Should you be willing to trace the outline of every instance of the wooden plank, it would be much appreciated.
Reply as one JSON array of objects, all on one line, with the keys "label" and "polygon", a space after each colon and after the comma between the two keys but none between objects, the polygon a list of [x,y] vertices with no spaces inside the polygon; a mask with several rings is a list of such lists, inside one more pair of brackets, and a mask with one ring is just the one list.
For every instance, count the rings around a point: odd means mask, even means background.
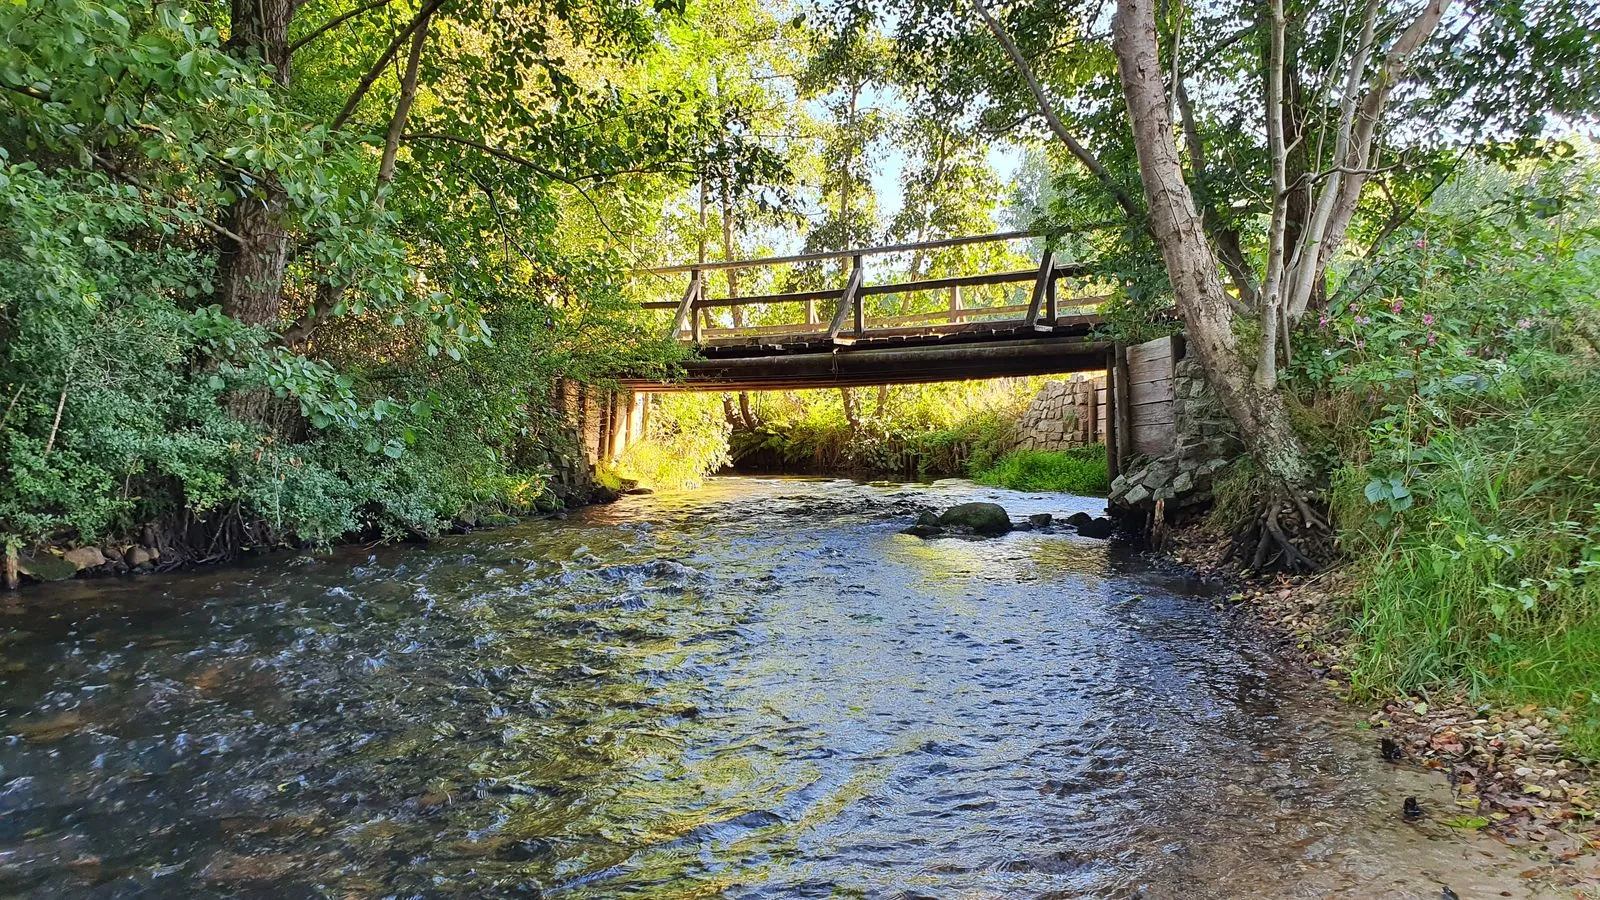
[{"label": "wooden plank", "polygon": [[780,294],[754,295],[735,298],[700,298],[695,305],[701,309],[712,308],[811,302],[817,300],[834,299],[840,295],[840,291],[836,289],[809,291]]},{"label": "wooden plank", "polygon": [[690,283],[679,305],[669,336],[675,337],[681,334],[693,313],[693,304],[698,297],[703,283],[701,273],[695,271],[691,276]]},{"label": "wooden plank", "polygon": [[1171,423],[1162,423],[1140,426],[1136,426],[1133,441],[1134,452],[1151,456],[1158,456],[1169,452],[1173,447],[1176,434],[1175,425]]},{"label": "wooden plank", "polygon": [[966,321],[991,316],[1002,315],[1015,318],[1029,308],[1023,304],[988,308],[969,308],[954,310],[942,310],[926,313],[918,313],[876,318],[872,320],[873,324],[881,326],[912,324],[923,322],[952,322]]},{"label": "wooden plank", "polygon": [[1045,250],[1038,269],[1025,323],[1031,327],[1038,323],[1042,305],[1054,276],[1054,260],[1052,251]]},{"label": "wooden plank", "polygon": [[1133,425],[1131,419],[1131,406],[1128,399],[1128,391],[1129,375],[1126,348],[1119,345],[1115,358],[1115,374],[1117,385],[1114,403],[1117,414],[1117,425],[1119,468],[1124,468],[1131,451]]},{"label": "wooden plank", "polygon": [[[870,328],[866,332],[863,340],[876,341],[896,338],[940,340],[946,338],[970,338],[975,335],[989,335],[998,343],[1005,343],[1024,334],[1019,320],[1002,320],[885,328]],[[705,349],[753,348],[758,346],[776,352],[808,348],[828,342],[826,331],[816,332],[798,330],[791,333],[756,334],[726,337],[719,341],[705,344]],[[1071,324],[1081,333],[1103,323],[1098,316],[1075,317]],[[1071,334],[1072,329],[1058,327],[1055,332]],[[1025,333],[1031,338],[1038,334],[1030,329]],[[786,340],[791,336],[796,340]]]},{"label": "wooden plank", "polygon": [[1171,423],[1176,420],[1171,404],[1161,403],[1159,404],[1142,404],[1133,406],[1130,411],[1130,419],[1132,426],[1136,429],[1142,425]]},{"label": "wooden plank", "polygon": [[1144,382],[1134,382],[1130,387],[1130,394],[1132,402],[1137,405],[1144,402],[1155,401],[1171,402],[1174,398],[1172,378],[1165,378],[1160,380]]},{"label": "wooden plank", "polygon": [[842,330],[847,316],[855,312],[858,299],[857,293],[861,289],[863,274],[859,255],[850,272],[848,280],[826,334],[830,340],[837,340]]},{"label": "wooden plank", "polygon": [[1119,355],[1114,347],[1107,352],[1106,363],[1106,393],[1107,401],[1103,408],[1107,410],[1104,432],[1106,436],[1108,471],[1109,478],[1114,482],[1122,470],[1120,450],[1118,414],[1115,408],[1116,388],[1116,361]]}]

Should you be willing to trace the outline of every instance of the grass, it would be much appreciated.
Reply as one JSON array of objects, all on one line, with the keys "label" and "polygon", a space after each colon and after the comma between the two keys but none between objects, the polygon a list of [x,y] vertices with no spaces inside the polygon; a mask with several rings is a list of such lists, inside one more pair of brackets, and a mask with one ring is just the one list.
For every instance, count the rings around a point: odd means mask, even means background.
[{"label": "grass", "polygon": [[1103,495],[1110,488],[1105,447],[1097,444],[1064,451],[1015,451],[1002,457],[989,466],[973,473],[974,480],[983,484],[1027,491],[1051,491],[1090,495]]},{"label": "grass", "polygon": [[1415,505],[1387,523],[1363,494],[1375,473],[1369,464],[1348,466],[1334,480],[1334,510],[1357,575],[1351,613],[1356,646],[1351,669],[1357,687],[1374,694],[1448,687],[1500,703],[1566,710],[1566,739],[1577,753],[1600,758],[1600,463],[1600,369],[1578,363],[1559,373],[1523,373],[1524,383],[1508,375],[1499,390],[1433,421],[1427,432],[1413,435],[1407,470]]}]

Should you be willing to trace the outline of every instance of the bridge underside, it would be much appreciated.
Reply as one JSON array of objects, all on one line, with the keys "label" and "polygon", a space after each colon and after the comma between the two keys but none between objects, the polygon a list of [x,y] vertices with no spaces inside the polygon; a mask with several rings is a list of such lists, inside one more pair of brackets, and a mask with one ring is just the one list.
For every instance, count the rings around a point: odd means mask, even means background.
[{"label": "bridge underside", "polygon": [[673,384],[632,378],[622,384],[640,393],[660,392],[799,389],[935,382],[1104,370],[1111,343],[1090,337],[1098,316],[1064,317],[1045,327],[1010,322],[972,323],[934,328],[870,330],[849,345],[841,345],[824,334],[784,335],[781,343],[761,343],[760,336],[716,340],[700,348],[700,358],[685,363],[686,378]]}]

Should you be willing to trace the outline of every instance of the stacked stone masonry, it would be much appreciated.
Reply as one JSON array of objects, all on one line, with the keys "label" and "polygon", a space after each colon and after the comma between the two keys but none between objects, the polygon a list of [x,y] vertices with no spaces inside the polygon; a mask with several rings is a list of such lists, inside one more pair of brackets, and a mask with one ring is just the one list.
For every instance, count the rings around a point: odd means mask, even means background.
[{"label": "stacked stone masonry", "polygon": [[1197,364],[1192,358],[1183,358],[1174,363],[1175,440],[1172,451],[1151,459],[1119,476],[1112,484],[1109,499],[1111,508],[1126,513],[1152,513],[1160,500],[1168,520],[1180,516],[1183,512],[1209,505],[1214,474],[1227,466],[1243,449],[1230,422],[1204,380]]},{"label": "stacked stone masonry", "polygon": [[1018,449],[1054,451],[1100,442],[1104,433],[1105,377],[1080,374],[1067,381],[1054,380],[1046,383],[1024,412],[1018,430]]}]

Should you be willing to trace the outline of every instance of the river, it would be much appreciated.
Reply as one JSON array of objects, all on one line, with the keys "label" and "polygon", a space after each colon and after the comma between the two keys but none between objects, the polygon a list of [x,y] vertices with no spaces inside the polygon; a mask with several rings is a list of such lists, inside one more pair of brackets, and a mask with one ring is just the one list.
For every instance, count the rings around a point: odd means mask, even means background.
[{"label": "river", "polygon": [[[0,894],[63,898],[140,896],[1117,898],[1346,897],[1544,896],[1517,875],[1520,860],[1489,840],[1448,834],[1449,796],[1440,780],[1381,761],[1374,737],[1200,586],[1106,543],[1052,530],[925,541],[897,533],[924,507],[994,498],[1013,514],[1097,512],[1101,500],[990,489],[955,480],[922,486],[820,479],[719,478],[697,492],[639,497],[554,519],[411,546],[361,548],[167,576],[68,583],[29,591],[0,618]],[[1415,826],[1398,814],[1410,794],[1432,815]]]}]

